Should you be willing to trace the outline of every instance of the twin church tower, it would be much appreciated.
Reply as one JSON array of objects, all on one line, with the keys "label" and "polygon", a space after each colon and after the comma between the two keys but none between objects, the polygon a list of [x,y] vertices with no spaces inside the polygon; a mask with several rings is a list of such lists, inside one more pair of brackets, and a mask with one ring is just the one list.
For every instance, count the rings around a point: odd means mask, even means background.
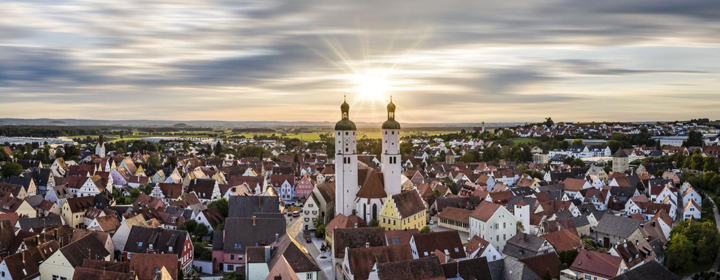
[{"label": "twin church tower", "polygon": [[341,106],[341,120],[335,124],[335,183],[336,187],[335,208],[336,215],[341,213],[347,216],[355,213],[366,221],[377,220],[383,204],[388,195],[394,195],[401,192],[402,161],[400,151],[400,125],[395,119],[395,111],[396,107],[391,98],[390,102],[387,106],[387,119],[382,125],[382,135],[381,168],[379,173],[373,168],[358,162],[357,145],[357,131],[355,123],[350,120],[349,115],[350,105],[345,101]]}]

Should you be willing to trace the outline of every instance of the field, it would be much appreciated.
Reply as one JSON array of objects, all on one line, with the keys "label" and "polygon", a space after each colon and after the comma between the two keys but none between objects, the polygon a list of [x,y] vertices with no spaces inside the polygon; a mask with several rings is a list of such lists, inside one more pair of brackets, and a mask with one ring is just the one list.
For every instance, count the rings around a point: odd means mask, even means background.
[{"label": "field", "polygon": [[[185,131],[163,132],[151,133],[134,130],[130,133],[125,129],[121,140],[136,140],[148,137],[176,137],[199,138],[230,137],[239,137],[243,136],[246,138],[263,137],[271,137],[272,135],[304,140],[305,141],[320,141],[320,134],[332,134],[331,130],[313,129],[314,130],[303,129],[304,131],[299,132],[293,129],[278,129],[273,132],[249,132],[235,133],[229,129],[217,129],[213,131]],[[429,131],[421,129],[411,129],[403,130],[403,135],[415,135],[420,134],[424,136],[430,136],[448,133],[456,133],[458,130]],[[366,137],[372,139],[377,139],[381,138],[381,133],[380,129],[366,129],[360,128],[358,131],[358,138]],[[106,141],[111,142],[120,140],[120,130],[112,131],[104,135]],[[89,137],[96,139],[97,135],[74,135],[68,137],[75,139],[79,138],[81,139]]]},{"label": "field", "polygon": [[517,144],[530,144],[530,143],[535,141],[535,139],[531,138],[523,138],[517,137],[519,138],[512,138],[512,141]]}]

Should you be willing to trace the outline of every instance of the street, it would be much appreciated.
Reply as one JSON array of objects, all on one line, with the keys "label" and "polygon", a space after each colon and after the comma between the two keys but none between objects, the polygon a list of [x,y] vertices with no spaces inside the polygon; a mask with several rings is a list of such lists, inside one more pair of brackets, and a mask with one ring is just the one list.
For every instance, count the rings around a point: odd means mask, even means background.
[{"label": "street", "polygon": [[303,223],[299,220],[302,218],[295,218],[288,223],[287,234],[292,237],[294,237],[297,242],[306,246],[310,254],[315,260],[322,271],[319,275],[319,280],[327,280],[334,279],[332,271],[333,265],[330,251],[325,253],[326,258],[321,258],[320,248],[324,242],[324,239],[315,238],[314,234],[311,234],[312,243],[307,243],[302,231],[302,227]]}]

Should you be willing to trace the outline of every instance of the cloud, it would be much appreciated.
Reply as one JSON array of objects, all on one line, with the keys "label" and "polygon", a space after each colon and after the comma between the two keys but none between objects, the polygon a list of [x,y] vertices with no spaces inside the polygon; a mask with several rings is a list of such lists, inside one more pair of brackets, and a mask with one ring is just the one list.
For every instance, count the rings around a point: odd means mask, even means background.
[{"label": "cloud", "polygon": [[[660,96],[702,93],[713,94],[720,81],[711,78],[720,70],[720,36],[720,3],[707,0],[669,1],[596,1],[581,4],[567,0],[545,2],[449,1],[301,1],[267,0],[260,1],[200,0],[165,1],[135,0],[112,2],[93,0],[0,2],[0,97],[5,104],[36,104],[37,110],[0,110],[0,117],[57,117],[55,107],[65,106],[62,117],[136,118],[250,120],[335,120],[337,104],[344,92],[356,96],[352,76],[381,73],[387,78],[390,90],[412,121],[453,121],[476,114],[479,106],[492,115],[481,116],[488,121],[526,121],[555,113],[568,118],[592,118],[610,114],[626,117],[624,104],[646,98],[645,104],[660,108],[657,112],[645,110],[632,119],[653,119],[676,113],[672,118],[695,117],[695,113],[717,118],[714,110],[673,110],[673,106],[692,107],[703,102],[691,99],[665,104]],[[383,118],[382,103],[358,106],[367,113],[355,115],[359,121]],[[107,108],[110,103],[117,113],[91,108]],[[501,114],[521,109],[523,113]]]}]

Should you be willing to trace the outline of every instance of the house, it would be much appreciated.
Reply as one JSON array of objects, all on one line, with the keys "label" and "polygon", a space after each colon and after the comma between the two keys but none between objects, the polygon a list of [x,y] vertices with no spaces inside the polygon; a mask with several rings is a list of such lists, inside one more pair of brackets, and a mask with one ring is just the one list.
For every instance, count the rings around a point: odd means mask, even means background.
[{"label": "house", "polygon": [[270,214],[256,213],[256,215],[249,218],[245,217],[240,218],[236,217],[230,217],[225,219],[225,230],[217,230],[213,232],[213,258],[215,261],[213,271],[219,270],[224,272],[245,271],[246,258],[245,257],[247,246],[267,246],[278,241],[280,237],[284,236],[286,232],[286,221],[284,216],[279,213]]},{"label": "house", "polygon": [[42,280],[68,279],[72,279],[76,267],[81,267],[84,259],[102,260],[109,261],[114,255],[106,249],[103,243],[98,240],[94,235],[87,235],[59,249],[40,265],[40,275]]},{"label": "house", "polygon": [[678,280],[682,279],[670,271],[664,266],[658,262],[648,262],[624,273],[610,279],[611,280],[657,280],[661,279],[666,280]]},{"label": "house", "polygon": [[111,185],[111,182],[103,179],[100,175],[95,175],[87,178],[87,179],[78,191],[76,196],[83,197],[88,196],[92,197],[103,192],[107,191]]},{"label": "house", "polygon": [[3,181],[8,184],[18,185],[22,186],[27,196],[33,196],[37,194],[37,186],[35,182],[32,177],[11,176]]},{"label": "house", "polygon": [[182,195],[183,189],[182,184],[168,183],[157,183],[151,192],[150,196],[161,199],[167,206],[171,202],[175,201]]},{"label": "house", "polygon": [[480,258],[485,258],[489,261],[494,261],[502,259],[502,255],[497,251],[494,246],[487,241],[476,235],[475,234],[465,246],[465,250],[467,255],[469,259]]},{"label": "house", "polygon": [[446,207],[443,211],[438,214],[438,226],[450,229],[466,232],[470,232],[469,226],[470,222],[469,221],[472,210],[453,207]]},{"label": "house", "polygon": [[194,248],[190,236],[186,231],[157,228],[151,228],[139,226],[133,226],[129,234],[124,248],[122,251],[124,259],[132,261],[133,255],[138,253],[143,254],[151,253],[156,254],[173,254],[181,271],[185,274],[189,273],[192,268],[192,263],[194,256]]},{"label": "house", "polygon": [[21,217],[27,217],[32,218],[37,217],[37,213],[36,209],[31,206],[29,202],[25,199],[21,199],[9,196],[7,196],[0,199],[0,212],[5,214],[15,212]]},{"label": "house", "polygon": [[83,197],[68,198],[62,206],[62,216],[66,224],[74,228],[84,228],[85,213],[87,209],[94,206],[94,197],[90,196]]},{"label": "house", "polygon": [[350,216],[346,216],[341,213],[335,216],[326,226],[325,239],[328,244],[332,243],[333,237],[333,232],[337,229],[355,228],[362,227],[366,227],[367,223],[358,216],[353,212]]},{"label": "house", "polygon": [[304,199],[304,198],[308,198],[309,196],[312,192],[314,188],[314,186],[311,180],[308,176],[304,176],[298,181],[294,191],[296,197]]},{"label": "house", "polygon": [[246,249],[246,254],[247,258],[245,272],[247,279],[265,279],[270,278],[274,279],[278,274],[282,275],[287,274],[287,279],[318,280],[320,269],[317,263],[310,255],[305,247],[297,242],[292,237],[285,235],[272,245],[264,246],[251,246]]},{"label": "house", "polygon": [[512,238],[516,232],[516,220],[514,215],[504,207],[494,203],[483,201],[472,211],[470,218],[470,236],[478,236],[490,242],[498,251],[502,251],[508,239]]},{"label": "house", "polygon": [[561,261],[556,253],[548,253],[546,254],[538,255],[533,257],[525,258],[519,261],[523,263],[538,276],[544,276],[548,273],[554,279],[558,279],[560,275]]},{"label": "house", "polygon": [[53,240],[53,241],[43,243],[36,246],[30,247],[20,252],[7,256],[5,256],[0,264],[0,279],[39,279],[40,275],[40,269],[39,265],[46,260],[57,251],[59,246],[58,242]]},{"label": "house", "polygon": [[644,240],[644,238],[639,228],[643,221],[631,218],[617,216],[610,214],[604,214],[595,229],[594,237],[596,242],[607,248],[608,248],[613,244],[626,241],[638,242]]},{"label": "house", "polygon": [[[360,280],[365,280],[369,279],[370,275],[378,263],[385,263],[412,260],[413,256],[411,252],[410,245],[405,244],[401,245],[381,246],[372,247],[368,246],[353,248],[349,247],[345,247],[345,252],[341,267],[335,268],[343,275],[335,279]],[[403,279],[407,279],[405,276]]]},{"label": "house", "polygon": [[682,205],[687,205],[690,200],[694,201],[698,206],[702,206],[702,197],[691,187],[687,187],[682,193]]},{"label": "house", "polygon": [[683,211],[683,220],[693,219],[698,220],[702,219],[701,218],[701,207],[693,200],[688,200],[687,204],[684,206]]},{"label": "house", "polygon": [[[369,279],[390,280],[395,279],[418,280],[434,279],[435,280],[443,280],[447,279],[443,264],[441,262],[437,257],[425,257],[427,258],[389,262],[378,262],[369,276]],[[462,270],[463,274],[471,276],[468,277],[475,277],[467,270]],[[461,273],[458,269],[456,273]],[[470,261],[474,263],[478,261]],[[469,279],[476,279],[474,278],[466,278]]]},{"label": "house", "polygon": [[220,190],[217,181],[212,179],[194,179],[189,181],[190,183],[187,188],[187,193],[195,193],[199,200],[204,203],[208,203],[221,198]]},{"label": "house", "polygon": [[448,258],[440,261],[443,263],[447,262],[451,259],[458,260],[464,259],[467,257],[460,237],[457,231],[441,231],[443,232],[420,233],[416,234],[411,237],[410,244],[412,250],[413,258],[417,259],[423,257],[435,255],[438,251]]},{"label": "house", "polygon": [[427,222],[426,211],[427,213],[427,208],[419,194],[415,191],[406,191],[393,195],[388,195],[387,199],[380,213],[380,226],[389,230],[394,229],[420,229],[426,226]]},{"label": "house", "polygon": [[544,254],[550,253],[555,251],[549,242],[543,237],[523,233],[519,233],[508,240],[502,252],[503,254],[520,260],[526,258]]},{"label": "house", "polygon": [[137,279],[155,279],[155,277],[161,274],[161,271],[167,271],[169,278],[159,278],[165,280],[178,279],[178,265],[177,256],[174,254],[155,254],[157,253],[147,254],[137,253],[132,256],[129,267],[130,271],[134,272]]},{"label": "house", "polygon": [[320,205],[318,202],[319,199],[316,196],[314,192],[311,192],[309,196],[304,203],[302,211],[303,227],[305,231],[312,230],[316,229],[315,225],[319,215],[320,209]]},{"label": "house", "polygon": [[392,245],[409,244],[411,239],[413,235],[421,233],[416,229],[410,229],[408,230],[395,230],[385,231],[385,239],[387,245]]},{"label": "house", "polygon": [[567,228],[562,230],[548,233],[541,236],[546,239],[554,249],[555,252],[560,252],[576,250],[583,248],[583,244],[575,228]]},{"label": "house", "polygon": [[594,251],[589,251],[582,249],[570,267],[571,268],[561,271],[562,279],[600,279],[604,280],[612,278],[626,272],[627,268],[621,258],[605,253]]},{"label": "house", "polygon": [[217,228],[220,224],[224,223],[224,217],[219,208],[217,207],[212,207],[204,210],[200,212],[196,218],[197,223],[206,225],[209,231],[212,232],[214,228]]},{"label": "house", "polygon": [[116,230],[114,235],[112,236],[112,240],[115,248],[124,248],[132,227],[136,226],[149,227],[153,227],[151,220],[149,224],[142,215],[138,215],[128,218],[123,219],[120,225]]},{"label": "house", "polygon": [[[350,265],[345,262],[348,249],[354,248],[381,247],[385,248],[391,246],[386,246],[384,235],[385,229],[381,227],[375,227],[371,228],[367,227],[365,228],[336,229],[333,235],[331,246],[335,279],[342,279],[345,271],[348,271]],[[398,249],[401,250],[406,250],[403,254],[409,258],[412,258],[412,255],[409,244],[397,245],[398,246],[407,246],[407,249]],[[379,252],[384,254],[384,251]]]}]

